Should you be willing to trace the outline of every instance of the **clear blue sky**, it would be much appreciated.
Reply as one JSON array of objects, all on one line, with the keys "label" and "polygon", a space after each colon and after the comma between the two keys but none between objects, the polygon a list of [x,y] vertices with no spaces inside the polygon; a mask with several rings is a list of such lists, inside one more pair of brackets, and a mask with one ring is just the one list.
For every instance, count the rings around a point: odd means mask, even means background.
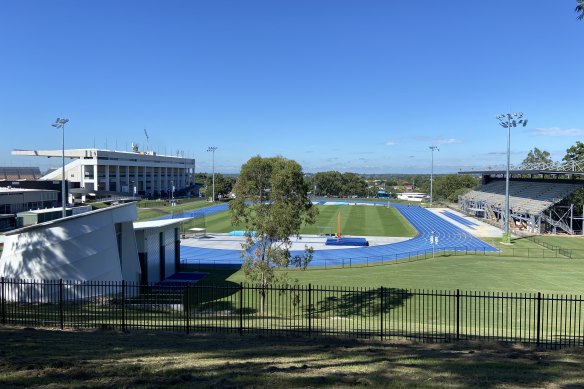
[{"label": "clear blue sky", "polygon": [[334,170],[367,173],[396,173],[429,172],[431,156],[428,146],[437,145],[441,150],[435,154],[435,173],[455,172],[462,168],[504,165],[507,132],[498,125],[495,114],[523,110],[529,119],[529,127],[513,130],[511,163],[519,163],[534,146],[550,152],[554,159],[561,159],[566,149],[584,136],[584,21],[576,21],[575,0],[534,1],[522,0],[462,1],[400,0],[366,1],[321,0],[145,1],[48,1],[4,0],[0,4],[0,165],[50,167],[59,161],[10,156],[11,149],[61,149],[60,132],[50,126],[56,117],[67,117],[66,148],[90,147],[128,149],[133,141],[145,146],[144,127],[150,135],[149,148],[164,154],[179,150],[197,159],[197,171],[210,171],[211,153],[206,153],[207,146],[216,146],[216,172],[237,173],[242,163],[254,155],[281,155],[299,161],[307,172]]}]

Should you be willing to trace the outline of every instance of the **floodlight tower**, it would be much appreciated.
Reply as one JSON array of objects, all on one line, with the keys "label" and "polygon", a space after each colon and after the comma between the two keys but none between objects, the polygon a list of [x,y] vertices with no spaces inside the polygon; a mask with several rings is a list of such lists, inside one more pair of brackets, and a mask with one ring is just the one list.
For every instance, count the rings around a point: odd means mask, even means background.
[{"label": "floodlight tower", "polygon": [[439,151],[438,147],[436,146],[429,146],[429,148],[431,151],[432,158],[431,159],[431,169],[430,188],[430,206],[432,206],[433,200],[433,178],[434,158],[434,151]]},{"label": "floodlight tower", "polygon": [[64,135],[65,131],[65,124],[70,120],[66,118],[57,118],[55,122],[51,125],[54,127],[62,130],[62,189],[62,217],[65,218],[66,216],[66,199],[65,194],[66,196],[65,183],[65,148],[64,150],[65,139]]},{"label": "floodlight tower", "polygon": [[510,150],[511,128],[515,128],[519,124],[524,128],[527,124],[527,120],[522,112],[512,112],[514,113],[499,114],[495,117],[499,120],[500,125],[508,130],[507,145],[506,181],[505,196],[505,206],[504,227],[503,242],[510,243],[511,239],[509,227],[510,218],[509,191]]},{"label": "floodlight tower", "polygon": [[211,147],[208,147],[207,152],[212,152],[213,157],[212,158],[212,193],[213,197],[212,198],[212,202],[215,202],[215,186],[214,167],[214,154],[218,147],[213,146],[209,146]]}]

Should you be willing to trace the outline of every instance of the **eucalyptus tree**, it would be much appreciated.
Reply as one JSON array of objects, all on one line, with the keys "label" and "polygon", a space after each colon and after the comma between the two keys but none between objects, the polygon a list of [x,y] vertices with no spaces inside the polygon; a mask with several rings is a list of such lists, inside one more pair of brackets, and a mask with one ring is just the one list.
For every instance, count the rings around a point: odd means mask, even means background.
[{"label": "eucalyptus tree", "polygon": [[271,284],[288,284],[287,273],[282,269],[292,265],[305,269],[312,258],[313,248],[306,246],[303,254],[292,256],[290,250],[292,237],[298,237],[303,224],[314,224],[318,211],[307,195],[309,190],[300,165],[296,162],[280,156],[268,158],[257,156],[247,161],[243,166],[234,189],[237,198],[229,203],[232,225],[242,224],[246,227],[245,240],[242,245],[243,269],[247,280],[260,284],[260,314],[264,312],[267,287]]}]

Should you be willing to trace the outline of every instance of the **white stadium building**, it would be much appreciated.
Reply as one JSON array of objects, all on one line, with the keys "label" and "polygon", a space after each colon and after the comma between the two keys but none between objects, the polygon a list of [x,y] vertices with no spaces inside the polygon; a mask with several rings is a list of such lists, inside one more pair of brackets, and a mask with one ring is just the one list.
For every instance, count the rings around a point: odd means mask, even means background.
[{"label": "white stadium building", "polygon": [[[133,151],[117,151],[89,148],[87,149],[70,149],[64,150],[65,158],[74,160],[65,165],[65,175],[71,189],[69,201],[74,196],[84,201],[87,195],[102,197],[118,195],[158,196],[183,189],[192,185],[195,168],[195,159],[173,156],[158,155],[154,152],[139,152],[136,147]],[[12,155],[61,158],[63,150],[13,150]],[[62,180],[61,168],[42,176],[41,180]]]}]

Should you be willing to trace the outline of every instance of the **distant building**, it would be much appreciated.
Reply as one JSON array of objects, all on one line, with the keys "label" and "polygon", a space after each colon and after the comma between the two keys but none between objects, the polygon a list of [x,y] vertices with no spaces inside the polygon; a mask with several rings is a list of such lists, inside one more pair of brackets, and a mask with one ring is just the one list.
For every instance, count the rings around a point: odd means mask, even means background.
[{"label": "distant building", "polygon": [[[132,152],[95,149],[73,149],[65,150],[65,157],[74,160],[65,166],[65,176],[71,187],[69,201],[72,202],[72,197],[85,201],[88,195],[100,198],[123,195],[158,196],[170,196],[174,192],[187,188],[193,184],[193,176],[195,168],[195,160],[181,157],[157,155],[153,152],[138,152],[136,147]],[[63,150],[13,150],[12,155],[54,157],[61,157]],[[42,176],[40,180],[62,180],[61,168]]]},{"label": "distant building", "polygon": [[58,195],[58,191],[48,190],[25,189],[8,187],[0,187],[0,231],[6,231],[16,227],[16,213],[37,209],[51,208],[57,205]]}]

